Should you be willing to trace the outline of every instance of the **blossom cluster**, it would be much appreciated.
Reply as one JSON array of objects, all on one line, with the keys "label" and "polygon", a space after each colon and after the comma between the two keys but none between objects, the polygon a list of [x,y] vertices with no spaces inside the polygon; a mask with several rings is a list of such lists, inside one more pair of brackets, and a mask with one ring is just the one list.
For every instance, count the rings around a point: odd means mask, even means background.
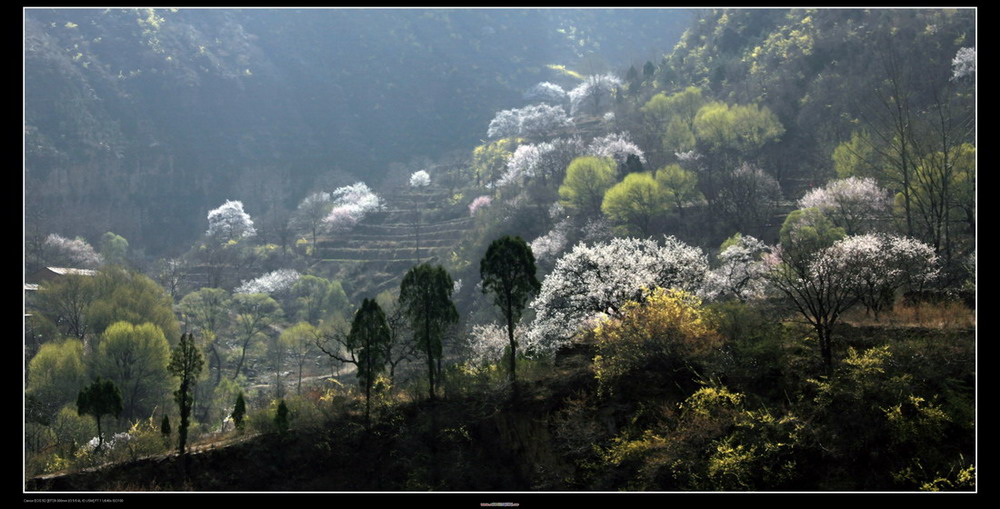
[{"label": "blossom cluster", "polygon": [[418,171],[413,173],[409,180],[409,185],[412,187],[425,187],[430,185],[430,176],[427,171],[423,170]]},{"label": "blossom cluster", "polygon": [[706,299],[718,299],[732,297],[745,301],[763,297],[766,289],[766,275],[770,268],[764,259],[770,248],[763,242],[751,236],[740,236],[735,243],[725,248],[718,256],[720,265],[706,274],[704,284],[699,295]]},{"label": "blossom cluster", "polygon": [[649,292],[658,287],[694,291],[700,287],[708,266],[706,257],[699,248],[690,246],[672,237],[666,237],[661,244],[651,239],[615,238],[608,242],[593,245],[579,244],[557,261],[552,272],[546,277],[538,296],[530,305],[536,315],[525,338],[525,349],[527,353],[548,351],[559,347],[583,326],[605,315],[615,316],[627,301],[641,301]]},{"label": "blossom cluster", "polygon": [[823,187],[811,190],[798,201],[799,208],[817,208],[836,225],[845,229],[847,234],[855,234],[870,230],[878,220],[889,213],[891,201],[889,193],[878,185],[874,179],[868,178],[849,177],[845,179],[835,180]]},{"label": "blossom cluster", "polygon": [[532,101],[536,100],[558,104],[564,102],[568,96],[566,91],[559,85],[548,82],[540,82],[524,92],[523,96],[525,100]]},{"label": "blossom cluster", "polygon": [[569,125],[570,121],[564,109],[560,106],[552,106],[544,103],[517,109],[503,110],[497,113],[488,128],[487,135],[490,139],[495,139],[511,137],[540,137],[548,135],[555,129]]},{"label": "blossom cluster", "polygon": [[592,115],[599,115],[613,104],[615,91],[624,83],[612,74],[593,75],[586,78],[583,82],[568,93],[571,106],[571,114],[575,116],[584,113]]},{"label": "blossom cluster", "polygon": [[46,237],[43,245],[46,255],[47,263],[65,265],[76,268],[96,268],[102,264],[102,258],[91,245],[81,238],[71,239],[55,234],[51,234]]},{"label": "blossom cluster", "polygon": [[568,242],[568,234],[572,225],[571,220],[567,218],[558,223],[546,234],[537,238],[530,243],[531,250],[537,260],[544,260],[556,257],[563,252]]},{"label": "blossom cluster", "polygon": [[614,133],[601,137],[593,139],[587,147],[586,154],[598,157],[605,157],[613,159],[619,165],[624,164],[629,155],[635,155],[644,165],[646,162],[643,151],[633,142],[627,132]]},{"label": "blossom cluster", "polygon": [[484,195],[476,198],[470,203],[468,207],[471,216],[475,216],[478,211],[489,206],[492,202],[492,198],[488,195]]},{"label": "blossom cluster", "polygon": [[324,220],[331,231],[344,231],[352,228],[365,217],[368,213],[379,210],[384,206],[380,197],[370,190],[366,184],[361,181],[352,185],[336,189],[331,195],[334,206]]},{"label": "blossom cluster", "polygon": [[256,232],[254,224],[249,215],[245,212],[241,201],[227,200],[223,205],[208,212],[207,217],[209,224],[208,236],[225,240],[237,240],[241,238],[254,236]]},{"label": "blossom cluster", "polygon": [[508,160],[505,173],[498,181],[498,185],[504,186],[522,183],[527,178],[533,178],[558,179],[572,160],[584,153],[583,141],[579,138],[560,138],[548,142],[533,144],[523,144],[518,147]]},{"label": "blossom cluster", "polygon": [[272,294],[280,292],[288,289],[301,277],[300,273],[292,269],[280,269],[263,275],[257,278],[247,281],[243,281],[241,285],[234,290],[234,293],[252,294],[257,293]]}]

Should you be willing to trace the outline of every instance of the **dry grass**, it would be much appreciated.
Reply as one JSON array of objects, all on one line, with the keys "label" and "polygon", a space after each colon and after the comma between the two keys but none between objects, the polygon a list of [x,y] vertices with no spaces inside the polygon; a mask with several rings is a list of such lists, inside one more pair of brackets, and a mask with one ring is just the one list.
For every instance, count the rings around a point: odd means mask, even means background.
[{"label": "dry grass", "polygon": [[976,312],[957,300],[939,303],[922,302],[908,305],[898,302],[891,311],[883,312],[876,321],[874,315],[866,313],[864,309],[860,307],[851,310],[843,316],[843,321],[856,326],[876,326],[917,327],[939,329],[961,329],[974,328],[976,324]]}]

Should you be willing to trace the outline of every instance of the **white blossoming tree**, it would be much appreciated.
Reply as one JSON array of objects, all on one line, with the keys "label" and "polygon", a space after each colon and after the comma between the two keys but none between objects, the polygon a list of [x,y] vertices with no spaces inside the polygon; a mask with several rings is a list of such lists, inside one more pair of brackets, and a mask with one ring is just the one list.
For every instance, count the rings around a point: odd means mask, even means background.
[{"label": "white blossoming tree", "polygon": [[[466,341],[466,347],[468,351],[468,360],[475,365],[493,364],[501,362],[509,345],[506,326],[495,322],[485,324],[474,325]],[[523,341],[524,329],[519,324],[515,329],[514,334],[519,343]]]},{"label": "white blossoming tree", "polygon": [[558,182],[563,176],[569,163],[577,157],[584,154],[584,147],[581,138],[560,138],[551,141],[537,144],[525,144],[518,147],[507,161],[505,173],[498,182],[499,186],[520,185],[527,179],[538,178],[544,186],[551,181]]},{"label": "white blossoming tree", "polygon": [[937,260],[931,248],[913,239],[877,234],[869,234],[843,238],[808,255],[778,246],[769,258],[772,268],[768,276],[770,283],[788,299],[815,330],[826,369],[832,368],[832,331],[843,312],[859,302],[877,313],[890,304],[896,291],[909,285],[921,285],[935,278]]},{"label": "white blossoming tree", "polygon": [[630,135],[626,132],[622,132],[611,134],[593,139],[588,145],[586,149],[586,154],[598,157],[605,157],[613,159],[619,166],[624,165],[630,155],[636,157],[641,163],[645,164],[646,160],[643,152],[636,144],[632,142]]},{"label": "white blossoming tree", "polygon": [[43,248],[45,262],[49,265],[91,269],[98,268],[103,262],[102,258],[91,245],[81,238],[70,239],[57,234],[49,234],[44,241]]},{"label": "white blossoming tree", "polygon": [[567,92],[559,85],[548,82],[540,82],[523,93],[523,99],[530,101],[540,101],[555,104],[559,104],[563,103],[567,100],[568,96]]},{"label": "white blossoming tree", "polygon": [[890,215],[891,201],[889,193],[878,185],[874,179],[867,178],[851,177],[832,181],[823,187],[811,190],[798,201],[799,208],[817,208],[836,225],[843,228],[849,236],[873,230],[878,221]]},{"label": "white blossoming tree", "polygon": [[350,230],[368,214],[381,209],[383,205],[381,198],[377,195],[363,182],[359,182],[352,185],[336,189],[331,195],[331,199],[334,205],[324,220],[328,228],[334,232]]},{"label": "white blossoming tree", "polygon": [[223,205],[208,212],[207,216],[209,224],[207,235],[222,242],[226,242],[254,236],[256,232],[252,218],[244,211],[242,201],[227,200]]},{"label": "white blossoming tree", "polygon": [[600,115],[613,104],[615,91],[623,85],[622,81],[613,75],[609,74],[593,75],[586,78],[583,82],[568,93],[571,105],[571,115],[576,116],[582,114],[595,116]]},{"label": "white blossoming tree", "polygon": [[287,290],[301,277],[300,273],[292,269],[280,269],[263,275],[257,278],[244,282],[234,290],[234,293],[252,294],[259,293],[272,295]]},{"label": "white blossoming tree", "polygon": [[550,136],[554,130],[567,126],[570,122],[564,109],[560,106],[553,106],[546,104],[539,104],[517,109],[503,110],[497,113],[490,123],[487,133],[488,139],[496,139],[512,137],[539,138]]},{"label": "white blossoming tree", "polygon": [[764,242],[749,235],[736,234],[724,243],[718,256],[719,266],[707,273],[701,295],[705,299],[716,299],[735,298],[744,302],[764,296],[766,288],[766,277],[769,267],[763,259],[764,255],[769,252],[769,248]]},{"label": "white blossoming tree", "polygon": [[424,170],[420,170],[412,173],[409,182],[410,186],[416,188],[425,187],[429,186],[431,181],[430,176],[428,172]]},{"label": "white blossoming tree", "polygon": [[903,289],[919,289],[934,279],[938,273],[938,259],[932,247],[916,239],[886,234],[867,234],[847,237],[836,243],[829,250],[828,255],[840,257],[854,264],[854,280],[852,284],[857,298],[878,321],[881,312],[892,308],[897,292]]},{"label": "white blossoming tree", "polygon": [[952,72],[953,70],[952,80],[958,80],[973,75],[976,71],[976,48],[964,47],[959,49],[952,61]]},{"label": "white blossoming tree", "polygon": [[547,233],[533,240],[530,245],[533,253],[539,262],[550,260],[562,253],[568,242],[568,236],[573,223],[569,218],[565,218],[560,221]]},{"label": "white blossoming tree", "polygon": [[594,245],[580,244],[557,261],[553,270],[545,279],[538,297],[529,305],[535,312],[535,318],[526,334],[524,351],[532,353],[552,352],[566,342],[582,327],[604,315],[617,316],[627,301],[642,301],[654,288],[677,288],[693,292],[700,287],[708,266],[706,257],[699,248],[690,246],[672,237],[666,237],[661,244],[651,239],[621,238]]}]

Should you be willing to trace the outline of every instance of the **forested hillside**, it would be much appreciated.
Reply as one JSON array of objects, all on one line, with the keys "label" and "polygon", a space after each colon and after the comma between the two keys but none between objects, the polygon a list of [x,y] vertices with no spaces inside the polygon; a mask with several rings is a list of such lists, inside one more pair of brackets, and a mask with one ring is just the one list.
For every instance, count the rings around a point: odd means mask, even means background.
[{"label": "forested hillside", "polygon": [[[29,490],[160,490],[591,491],[962,491],[977,490],[976,9],[468,10],[182,10],[31,10],[26,18],[25,455]],[[238,478],[231,471],[252,463],[261,475]]]},{"label": "forested hillside", "polygon": [[254,215],[293,207],[312,187],[323,185],[329,173],[339,171],[377,186],[390,163],[462,150],[480,139],[478,131],[496,109],[519,98],[523,89],[551,75],[546,65],[582,63],[598,71],[622,60],[655,57],[654,49],[673,44],[691,15],[684,11],[649,18],[640,11],[621,11],[608,18],[599,10],[570,10],[244,9],[29,9],[25,11],[25,166],[30,228],[92,239],[111,229],[156,255],[177,255],[196,238],[206,211],[228,198],[246,201]]}]

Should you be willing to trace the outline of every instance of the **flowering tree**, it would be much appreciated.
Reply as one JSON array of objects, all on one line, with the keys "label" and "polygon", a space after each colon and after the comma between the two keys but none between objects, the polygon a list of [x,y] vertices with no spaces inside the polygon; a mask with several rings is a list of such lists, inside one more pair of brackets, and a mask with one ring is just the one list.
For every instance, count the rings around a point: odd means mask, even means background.
[{"label": "flowering tree", "polygon": [[681,289],[687,291],[696,291],[701,284],[708,266],[706,258],[700,249],[688,245],[672,237],[666,237],[661,244],[651,239],[616,238],[608,242],[592,245],[580,244],[557,261],[553,270],[544,280],[539,295],[529,306],[537,313],[526,338],[526,350],[535,353],[554,350],[563,344],[582,326],[602,315],[620,316],[621,307],[628,301],[641,301],[656,287]]},{"label": "flowering tree", "polygon": [[475,216],[480,210],[485,208],[489,206],[492,202],[492,198],[488,195],[484,195],[476,198],[468,205],[470,216]]},{"label": "flowering tree", "polygon": [[419,170],[419,171],[412,173],[409,182],[410,186],[416,188],[430,186],[430,176],[427,171],[423,170]]},{"label": "flowering tree", "polygon": [[892,307],[897,291],[904,288],[919,288],[934,279],[938,273],[938,260],[933,248],[915,239],[885,234],[868,234],[843,238],[829,248],[827,255],[841,258],[853,264],[854,268],[852,285],[857,299],[878,319],[881,312]]},{"label": "flowering tree", "polygon": [[490,139],[495,139],[511,137],[521,137],[538,138],[547,136],[552,134],[553,130],[569,125],[570,123],[565,111],[561,106],[553,106],[546,104],[539,104],[517,109],[499,111],[490,123],[487,134]]},{"label": "flowering tree", "polygon": [[358,208],[348,205],[334,207],[324,219],[324,223],[329,231],[335,233],[344,232],[353,229],[362,218],[364,213]]},{"label": "flowering tree", "polygon": [[223,205],[210,211],[207,216],[209,223],[208,236],[222,242],[226,242],[254,236],[256,232],[254,224],[249,215],[244,211],[242,201],[227,200]]},{"label": "flowering tree", "polygon": [[953,71],[952,80],[958,80],[976,73],[976,48],[964,47],[959,49],[952,61],[952,69]]},{"label": "flowering tree", "polygon": [[891,304],[896,291],[909,285],[919,286],[933,279],[937,273],[937,259],[931,247],[913,239],[881,234],[868,234],[843,238],[810,254],[800,249],[787,250],[780,245],[769,259],[772,269],[768,276],[769,282],[788,298],[813,327],[816,332],[824,362],[829,370],[832,365],[832,330],[842,313],[859,301],[877,314]]},{"label": "flowering tree", "polygon": [[646,162],[643,152],[636,144],[631,141],[630,135],[626,132],[614,133],[601,137],[593,139],[588,145],[585,154],[603,158],[611,158],[620,166],[624,165],[630,155],[636,157],[641,163],[645,164]]},{"label": "flowering tree", "polygon": [[557,104],[565,102],[568,96],[566,91],[558,85],[548,82],[540,82],[524,92],[523,96],[525,100],[533,101],[536,100]]},{"label": "flowering tree", "polygon": [[234,291],[234,293],[251,294],[255,293],[270,294],[278,293],[288,289],[301,277],[300,273],[292,269],[280,269],[263,275],[253,280],[245,281],[238,287]]},{"label": "flowering tree", "polygon": [[90,244],[81,238],[71,239],[55,234],[49,234],[43,244],[45,262],[50,265],[65,266],[76,268],[97,268],[103,263],[103,259]]},{"label": "flowering tree", "polygon": [[560,221],[546,234],[533,240],[530,245],[533,252],[538,260],[546,260],[558,256],[565,248],[568,242],[568,234],[572,224],[571,220],[567,218]]},{"label": "flowering tree", "polygon": [[772,269],[768,274],[769,283],[787,298],[799,312],[813,327],[816,333],[822,358],[827,369],[832,369],[832,330],[841,314],[857,302],[853,286],[855,265],[846,259],[827,248],[805,258],[795,255],[789,256],[790,252],[779,245],[768,259]]},{"label": "flowering tree", "polygon": [[724,243],[718,256],[719,266],[706,274],[705,282],[701,294],[704,298],[717,299],[733,297],[742,301],[763,297],[766,285],[766,274],[770,268],[762,258],[769,250],[768,246],[763,242],[751,236],[736,234]]},{"label": "flowering tree", "polygon": [[568,93],[571,105],[571,113],[575,116],[579,114],[599,115],[612,105],[616,90],[623,85],[620,79],[610,74],[589,76],[579,85]]},{"label": "flowering tree", "polygon": [[[502,360],[509,343],[506,326],[495,322],[487,324],[481,324],[473,326],[466,345],[469,352],[468,357],[469,361],[475,364],[485,364],[498,363]],[[524,328],[519,325],[514,330],[515,338],[519,341],[523,341]]]},{"label": "flowering tree", "polygon": [[800,208],[817,208],[835,224],[843,228],[848,235],[852,235],[869,231],[879,219],[889,214],[891,200],[888,192],[879,186],[874,179],[867,178],[851,177],[830,182],[824,187],[811,190],[797,202]]},{"label": "flowering tree", "polygon": [[577,157],[584,154],[584,147],[581,138],[560,138],[551,141],[537,144],[527,144],[519,146],[507,161],[506,171],[497,184],[502,186],[518,184],[529,178],[539,178],[544,186],[551,180],[559,181],[570,162]]},{"label": "flowering tree", "polygon": [[370,212],[379,210],[384,206],[381,198],[377,195],[363,182],[359,182],[352,185],[339,188],[331,193],[331,199],[334,205],[324,220],[329,229],[334,232],[350,230]]}]

